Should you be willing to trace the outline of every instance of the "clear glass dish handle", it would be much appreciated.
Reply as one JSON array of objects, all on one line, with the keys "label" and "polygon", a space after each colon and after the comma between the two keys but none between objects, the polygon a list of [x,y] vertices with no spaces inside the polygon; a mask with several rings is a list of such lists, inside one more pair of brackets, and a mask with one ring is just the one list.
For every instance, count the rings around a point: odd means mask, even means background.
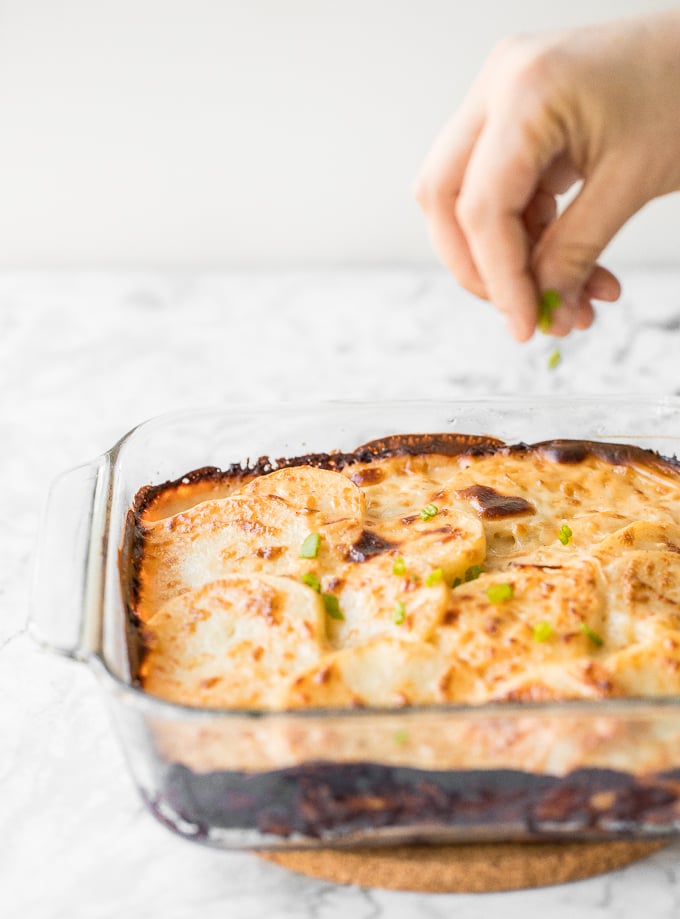
[{"label": "clear glass dish handle", "polygon": [[64,473],[53,481],[48,496],[40,533],[33,577],[28,628],[31,635],[38,643],[53,651],[84,661],[101,646],[101,633],[103,567],[105,548],[105,528],[108,499],[109,466],[108,457],[102,456],[87,464]]}]

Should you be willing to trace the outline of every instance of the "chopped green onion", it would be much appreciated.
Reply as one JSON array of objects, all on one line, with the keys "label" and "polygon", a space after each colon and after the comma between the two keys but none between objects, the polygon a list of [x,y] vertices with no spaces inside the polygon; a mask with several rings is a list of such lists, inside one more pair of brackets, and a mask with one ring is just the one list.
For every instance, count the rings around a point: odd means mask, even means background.
[{"label": "chopped green onion", "polygon": [[487,596],[490,602],[497,604],[504,602],[512,598],[514,593],[512,585],[504,583],[499,584],[492,584],[487,590]]},{"label": "chopped green onion", "polygon": [[430,587],[442,580],[443,576],[443,569],[440,567],[435,569],[427,576],[426,581],[426,586]]},{"label": "chopped green onion", "polygon": [[301,546],[299,552],[299,557],[312,559],[317,557],[320,545],[321,538],[318,533],[311,533],[306,537]]},{"label": "chopped green onion", "polygon": [[309,572],[302,575],[302,581],[307,585],[317,592],[320,592],[321,588],[321,584],[319,578],[313,572]]},{"label": "chopped green onion", "polygon": [[453,582],[452,587],[452,588],[456,588],[462,584],[463,583],[461,579],[462,578],[456,577]]},{"label": "chopped green onion", "polygon": [[541,643],[546,641],[553,635],[553,629],[551,623],[544,620],[536,623],[533,628],[533,636],[534,640]]},{"label": "chopped green onion", "polygon": [[438,507],[433,503],[429,503],[421,509],[419,513],[420,517],[424,520],[428,520],[432,518],[437,515],[438,511]]},{"label": "chopped green onion", "polygon": [[404,623],[406,618],[406,610],[404,604],[399,600],[395,605],[393,613],[393,620],[395,624],[400,625]]},{"label": "chopped green onion", "polygon": [[604,642],[601,636],[596,632],[586,623],[581,623],[580,627],[580,631],[593,642],[596,646],[602,646]]},{"label": "chopped green onion", "polygon": [[567,524],[562,525],[560,530],[558,536],[559,541],[564,545],[568,544],[573,534],[571,529]]},{"label": "chopped green onion", "polygon": [[466,582],[469,582],[477,579],[483,572],[483,566],[479,565],[473,565],[466,570],[464,578]]},{"label": "chopped green onion", "polygon": [[324,603],[327,614],[333,619],[338,620],[344,620],[344,616],[339,607],[339,603],[337,598],[335,595],[327,593],[322,593],[321,596]]},{"label": "chopped green onion", "polygon": [[561,299],[559,293],[553,289],[549,289],[544,291],[539,302],[537,324],[539,331],[546,333],[551,329],[554,313],[561,304]]},{"label": "chopped green onion", "polygon": [[403,745],[408,741],[408,731],[402,729],[395,732],[394,737],[394,741],[396,744]]},{"label": "chopped green onion", "polygon": [[558,348],[554,348],[551,352],[548,359],[548,368],[552,370],[556,368],[560,364],[561,360],[561,353]]},{"label": "chopped green onion", "polygon": [[399,576],[403,576],[406,572],[406,566],[403,557],[397,557],[394,562],[392,570],[393,574]]}]

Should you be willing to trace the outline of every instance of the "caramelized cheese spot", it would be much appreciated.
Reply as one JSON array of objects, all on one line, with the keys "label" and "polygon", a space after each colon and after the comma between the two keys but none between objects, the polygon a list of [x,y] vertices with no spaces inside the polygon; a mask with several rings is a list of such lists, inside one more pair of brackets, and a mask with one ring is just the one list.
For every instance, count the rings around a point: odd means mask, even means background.
[{"label": "caramelized cheese spot", "polygon": [[509,496],[501,494],[489,486],[475,484],[458,492],[460,497],[469,501],[480,513],[483,518],[492,519],[536,513],[536,508],[528,501],[520,496]]}]

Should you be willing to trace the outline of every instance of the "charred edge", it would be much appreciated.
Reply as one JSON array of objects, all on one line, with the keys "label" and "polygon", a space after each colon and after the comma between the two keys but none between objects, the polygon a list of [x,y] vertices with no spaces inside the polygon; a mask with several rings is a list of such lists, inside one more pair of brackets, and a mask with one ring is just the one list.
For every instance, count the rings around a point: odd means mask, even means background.
[{"label": "charred edge", "polygon": [[139,669],[144,653],[144,643],[141,637],[142,622],[134,611],[138,603],[140,586],[139,573],[143,551],[143,533],[135,513],[131,508],[127,514],[123,540],[119,552],[119,572],[121,591],[126,612],[125,632],[129,666],[134,682],[138,682]]},{"label": "charred edge", "polygon": [[357,451],[368,451],[373,458],[382,458],[394,455],[416,455],[426,453],[433,453],[448,456],[454,456],[462,454],[481,455],[494,452],[505,445],[503,441],[493,437],[452,433],[440,433],[436,434],[424,434],[394,435],[368,442],[359,447]]},{"label": "charred edge", "polygon": [[397,544],[389,541],[368,530],[364,530],[359,538],[350,548],[348,552],[348,558],[352,561],[360,563],[365,561],[369,558],[383,553],[395,548]]},{"label": "charred edge", "polygon": [[497,519],[512,516],[519,516],[535,514],[536,510],[533,504],[520,496],[508,496],[501,494],[489,486],[475,484],[457,492],[458,496],[470,502],[479,512],[481,517],[488,519]]},{"label": "charred edge", "polygon": [[385,473],[379,466],[369,466],[368,468],[362,469],[355,472],[350,475],[350,480],[359,487],[364,487],[374,485],[383,481]]},{"label": "charred edge", "polygon": [[415,455],[431,453],[448,456],[467,456],[476,457],[500,453],[505,455],[526,454],[535,451],[558,463],[577,464],[589,456],[594,456],[612,465],[644,465],[676,471],[680,466],[678,457],[665,457],[653,451],[630,445],[564,439],[544,441],[532,445],[522,442],[512,445],[491,437],[444,433],[436,434],[396,435],[368,442],[349,452],[314,453],[288,458],[261,457],[254,463],[234,463],[224,469],[208,466],[194,470],[175,480],[169,480],[161,484],[142,486],[135,497],[132,509],[137,516],[143,514],[161,492],[198,482],[221,482],[241,478],[245,480],[267,474],[280,469],[304,465],[340,472],[347,466],[402,455]]},{"label": "charred edge", "polygon": [[178,479],[167,481],[158,485],[149,485],[141,487],[134,499],[133,510],[138,517],[144,513],[159,495],[166,490],[200,482],[212,482],[216,484],[233,479],[250,479],[281,469],[305,465],[339,472],[348,466],[359,463],[369,463],[375,460],[398,455],[414,455],[432,453],[449,456],[465,454],[475,456],[489,454],[504,446],[503,442],[495,438],[469,435],[442,433],[435,434],[395,435],[363,444],[351,452],[332,451],[327,453],[312,453],[293,457],[281,458],[259,457],[256,462],[234,463],[223,469],[211,466],[202,467],[187,473]]},{"label": "charred edge", "polygon": [[[198,774],[182,764],[161,760],[163,780],[156,798],[147,801],[158,818],[176,832],[188,835],[181,825],[190,826],[192,837],[207,836],[210,826],[234,831],[248,829],[287,839],[300,835],[314,839],[341,838],[384,827],[418,828],[425,824],[439,828],[510,827],[523,838],[620,838],[620,830],[612,830],[613,822],[633,833],[644,828],[653,836],[670,835],[677,821],[676,810],[680,793],[677,772],[642,775],[598,767],[576,768],[563,776],[530,773],[511,769],[481,770],[426,770],[364,762],[348,764],[315,762],[261,773],[218,771]],[[167,812],[178,814],[177,822],[168,821]]]},{"label": "charred edge", "polygon": [[625,466],[644,465],[662,469],[676,471],[680,466],[680,461],[676,456],[666,457],[654,451],[633,445],[590,441],[568,440],[564,439],[541,442],[533,445],[532,449],[546,456],[553,461],[563,464],[577,464],[589,457],[595,457],[611,465]]},{"label": "charred edge", "polygon": [[217,467],[207,466],[190,471],[178,479],[170,480],[158,485],[147,485],[140,488],[135,496],[132,509],[136,516],[141,515],[154,501],[158,495],[170,488],[177,488],[184,485],[214,481],[216,484],[224,479],[227,473]]},{"label": "charred edge", "polygon": [[184,485],[212,482],[216,485],[229,481],[241,479],[245,482],[280,469],[306,465],[333,471],[341,471],[347,465],[367,460],[354,454],[332,453],[322,454],[310,454],[298,457],[273,459],[268,457],[260,457],[256,462],[243,464],[237,463],[231,464],[224,469],[217,467],[204,467],[190,472],[178,479],[166,481],[160,484],[144,486],[140,489],[134,499],[133,510],[138,519],[147,511],[161,493],[178,488]]}]

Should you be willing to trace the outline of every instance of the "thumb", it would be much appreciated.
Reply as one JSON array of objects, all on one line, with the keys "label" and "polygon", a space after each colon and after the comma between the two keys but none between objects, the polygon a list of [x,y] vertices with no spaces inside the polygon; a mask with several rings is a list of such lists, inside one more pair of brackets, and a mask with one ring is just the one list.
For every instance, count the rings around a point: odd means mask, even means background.
[{"label": "thumb", "polygon": [[564,332],[571,330],[582,303],[592,295],[593,291],[586,288],[590,279],[599,272],[597,261],[601,253],[617,232],[646,201],[639,196],[640,182],[622,180],[620,171],[603,163],[585,181],[579,193],[560,216],[548,227],[534,251],[532,259],[532,268],[540,291],[555,290],[559,295],[561,306],[555,324]]}]

